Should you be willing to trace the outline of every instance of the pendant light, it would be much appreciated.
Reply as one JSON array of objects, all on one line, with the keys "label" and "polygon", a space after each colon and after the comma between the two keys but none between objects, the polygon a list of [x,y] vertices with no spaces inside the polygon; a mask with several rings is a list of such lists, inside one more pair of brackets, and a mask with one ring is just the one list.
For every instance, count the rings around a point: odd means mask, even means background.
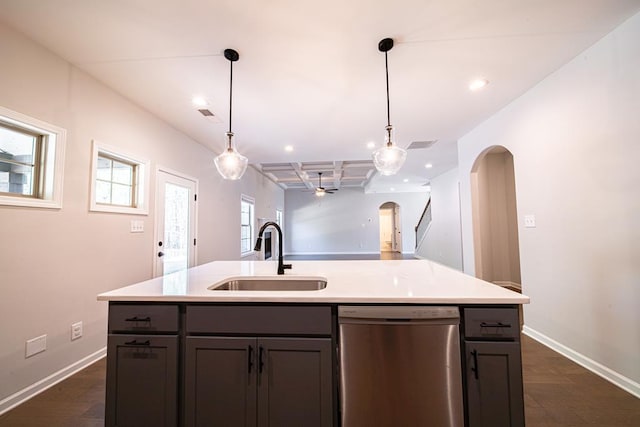
[{"label": "pendant light", "polygon": [[392,49],[394,44],[393,39],[389,38],[385,38],[379,42],[378,47],[379,51],[384,52],[385,56],[386,82],[387,116],[387,123],[385,140],[386,144],[372,153],[373,161],[376,168],[381,174],[387,176],[396,174],[403,165],[407,155],[407,151],[394,144],[393,139],[393,128],[390,123],[389,100],[389,86],[388,67],[387,52]]},{"label": "pendant light", "polygon": [[229,129],[226,133],[227,141],[227,146],[226,150],[214,159],[215,166],[222,177],[228,180],[237,180],[241,178],[246,170],[248,162],[247,158],[239,153],[235,148],[234,135],[232,131],[232,93],[233,71],[233,63],[239,59],[239,53],[232,49],[224,49],[224,57],[230,62],[230,84],[229,107]]}]

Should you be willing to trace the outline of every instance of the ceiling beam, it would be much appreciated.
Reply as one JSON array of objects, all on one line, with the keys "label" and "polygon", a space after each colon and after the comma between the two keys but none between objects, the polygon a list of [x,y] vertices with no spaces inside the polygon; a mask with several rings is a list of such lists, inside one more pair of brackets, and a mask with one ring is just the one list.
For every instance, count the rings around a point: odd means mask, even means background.
[{"label": "ceiling beam", "polygon": [[300,179],[301,182],[305,184],[305,186],[309,189],[315,189],[315,185],[309,180],[309,176],[307,172],[303,170],[302,165],[302,163],[290,163],[291,166],[296,174]]}]

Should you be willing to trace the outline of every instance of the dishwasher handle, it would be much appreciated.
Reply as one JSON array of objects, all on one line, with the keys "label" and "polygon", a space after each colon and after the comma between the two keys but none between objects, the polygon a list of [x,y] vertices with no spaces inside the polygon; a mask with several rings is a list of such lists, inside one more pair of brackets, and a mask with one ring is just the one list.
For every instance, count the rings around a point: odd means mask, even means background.
[{"label": "dishwasher handle", "polygon": [[349,324],[358,325],[356,324],[369,325],[405,326],[432,325],[459,325],[459,318],[422,319],[391,319],[369,318],[339,318],[339,324],[344,325]]},{"label": "dishwasher handle", "polygon": [[350,323],[351,324],[397,324],[401,325],[405,324],[409,325],[422,324],[459,324],[460,315],[458,307],[438,306],[338,306],[338,320],[340,324]]}]

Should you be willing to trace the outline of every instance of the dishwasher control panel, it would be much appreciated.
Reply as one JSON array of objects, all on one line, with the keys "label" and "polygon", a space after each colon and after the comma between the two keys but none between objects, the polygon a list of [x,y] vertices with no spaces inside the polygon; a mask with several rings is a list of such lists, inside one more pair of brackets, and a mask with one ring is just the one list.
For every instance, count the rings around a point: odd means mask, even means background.
[{"label": "dishwasher control panel", "polygon": [[339,318],[372,319],[458,319],[460,316],[458,307],[440,306],[345,306],[338,306],[338,314]]}]

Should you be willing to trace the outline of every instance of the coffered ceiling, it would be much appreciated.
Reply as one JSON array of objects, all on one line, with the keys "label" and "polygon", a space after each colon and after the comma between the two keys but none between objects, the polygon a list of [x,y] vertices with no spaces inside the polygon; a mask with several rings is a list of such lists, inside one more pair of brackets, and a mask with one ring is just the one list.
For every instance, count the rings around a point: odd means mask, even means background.
[{"label": "coffered ceiling", "polygon": [[[181,0],[0,0],[0,21],[20,31],[212,150],[212,158],[223,149],[228,120],[229,64],[221,54],[226,47],[238,50],[241,59],[234,64],[234,131],[239,149],[258,168],[273,168],[272,164],[288,165],[295,172],[268,171],[288,188],[307,187],[316,171],[309,169],[310,179],[300,178],[295,170],[321,161],[330,164],[328,175],[342,187],[353,184],[348,174],[366,170],[355,166],[371,158],[370,142],[377,148],[383,141],[386,118],[384,55],[377,50],[378,41],[389,36],[397,43],[389,53],[391,122],[395,126],[397,143],[404,148],[417,141],[438,141],[429,148],[409,151],[407,163],[397,176],[385,177],[375,174],[361,180],[369,191],[413,189],[457,165],[456,140],[553,72],[640,9],[639,0],[449,0],[445,1],[399,0],[393,2],[374,0]],[[190,102],[195,95],[203,96],[214,117],[204,118]],[[480,77],[489,80],[489,85],[478,93],[467,90],[470,80]]]}]

